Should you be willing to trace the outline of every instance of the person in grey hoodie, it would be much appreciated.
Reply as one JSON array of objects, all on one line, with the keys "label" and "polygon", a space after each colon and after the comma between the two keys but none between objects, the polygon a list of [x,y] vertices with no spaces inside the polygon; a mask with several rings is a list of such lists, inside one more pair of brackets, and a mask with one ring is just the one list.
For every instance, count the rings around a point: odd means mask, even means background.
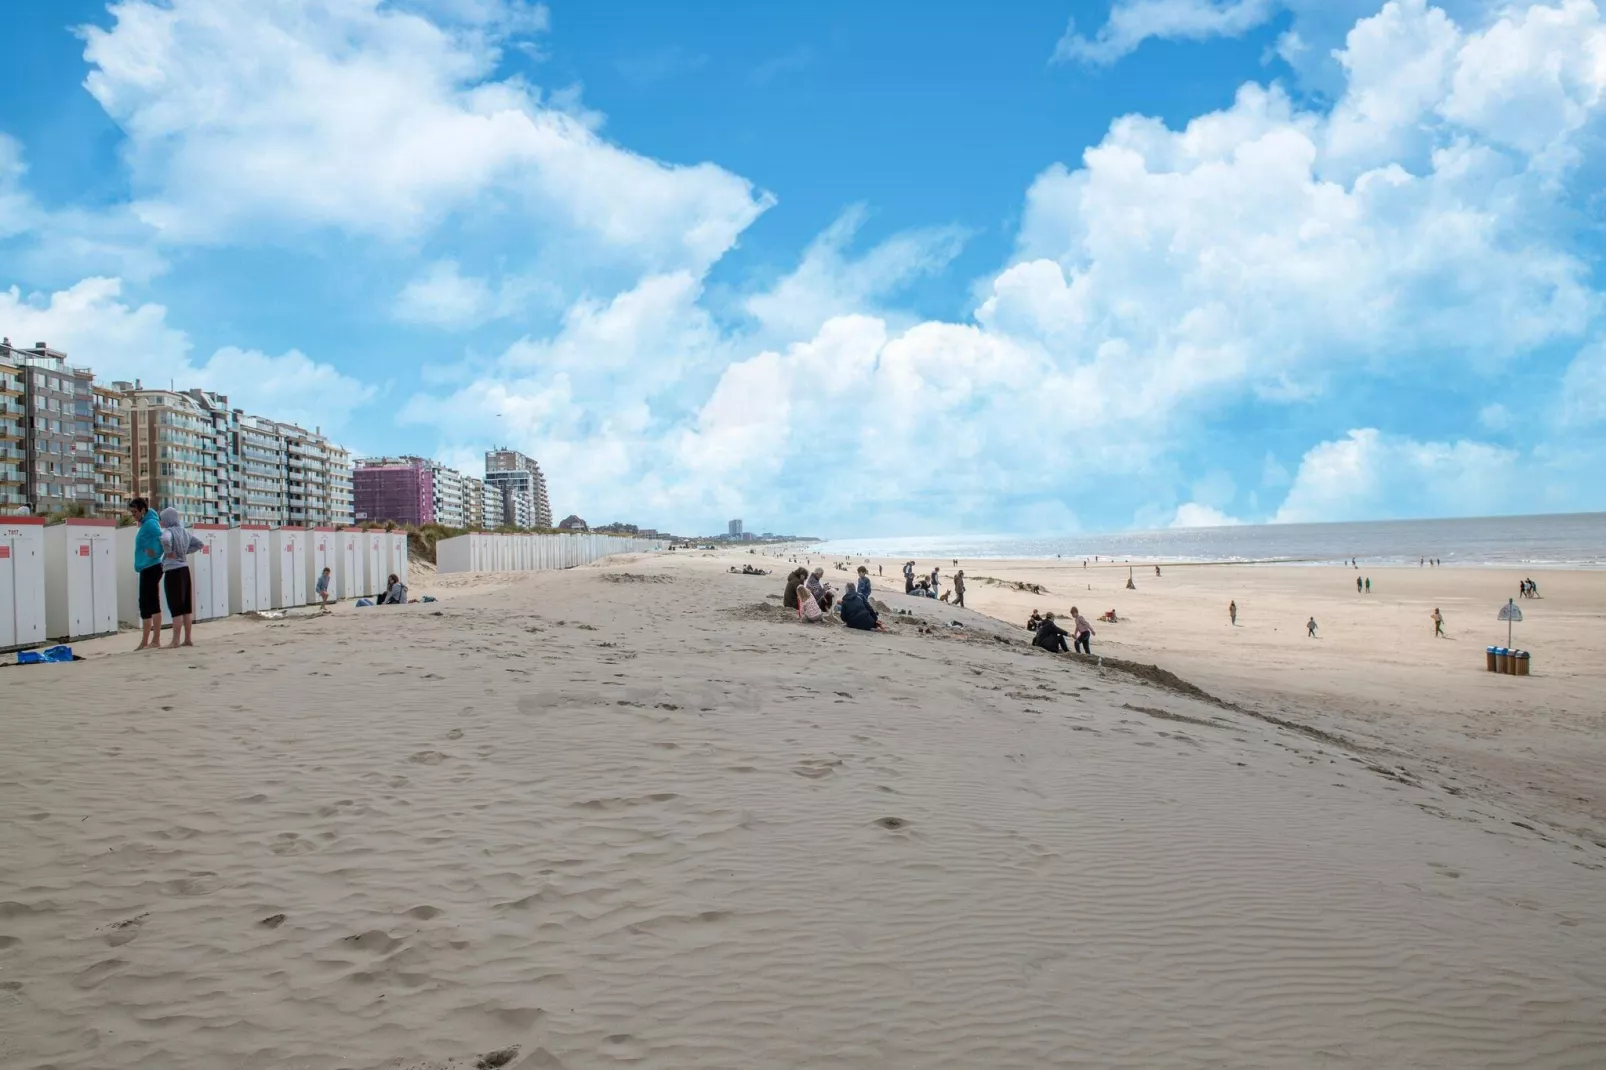
[{"label": "person in grey hoodie", "polygon": [[191,536],[182,523],[176,509],[170,506],[160,511],[162,583],[168,610],[172,620],[172,636],[168,647],[192,646],[193,606],[193,590],[187,557],[191,549]]}]

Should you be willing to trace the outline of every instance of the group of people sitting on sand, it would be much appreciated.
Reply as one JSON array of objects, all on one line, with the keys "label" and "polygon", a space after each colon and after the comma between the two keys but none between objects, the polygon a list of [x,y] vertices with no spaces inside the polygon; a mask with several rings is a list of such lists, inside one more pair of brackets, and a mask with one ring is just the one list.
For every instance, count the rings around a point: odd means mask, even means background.
[{"label": "group of people sitting on sand", "polygon": [[770,573],[766,570],[757,568],[748,564],[744,564],[741,569],[731,566],[729,570],[732,573],[747,575],[764,576]]},{"label": "group of people sitting on sand", "polygon": [[788,575],[782,606],[796,611],[801,619],[808,622],[821,622],[835,608],[845,626],[861,630],[885,630],[870,601],[871,585],[867,568],[860,565],[856,582],[846,585],[839,598],[834,588],[823,580],[824,568],[816,567],[812,572],[801,566]]},{"label": "group of people sitting on sand", "polygon": [[[1094,633],[1089,622],[1080,613],[1078,608],[1073,606],[1069,613],[1074,628],[1069,632],[1060,627],[1051,611],[1039,617],[1035,610],[1025,626],[1035,633],[1034,646],[1057,653],[1069,652],[1066,639],[1071,638],[1076,652],[1090,654],[1090,640]],[[1114,614],[1112,609],[1105,617],[1113,620]]]},{"label": "group of people sitting on sand", "polygon": [[1536,582],[1529,578],[1521,581],[1520,586],[1520,597],[1529,598],[1538,598],[1539,596]]}]

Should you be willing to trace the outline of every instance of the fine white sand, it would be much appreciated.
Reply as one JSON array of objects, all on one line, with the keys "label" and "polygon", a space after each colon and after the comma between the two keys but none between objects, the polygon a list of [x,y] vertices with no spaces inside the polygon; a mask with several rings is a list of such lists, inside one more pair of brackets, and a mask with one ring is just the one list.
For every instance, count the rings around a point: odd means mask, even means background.
[{"label": "fine white sand", "polygon": [[[917,610],[883,635],[803,623],[775,609],[783,578],[729,576],[742,553],[616,560],[577,570],[441,586],[441,603],[199,626],[194,651],[124,654],[127,636],[85,645],[86,663],[0,670],[0,1067],[96,1068],[789,1067],[1603,1067],[1606,1054],[1606,835],[1540,823],[1506,782],[1369,740],[1352,745],[1269,721],[1268,707],[1211,683],[1226,705],[1150,682],[1162,677],[1030,650],[1020,629],[894,594],[885,603]],[[1240,657],[1270,671],[1284,654],[1270,639],[1253,639]],[[1338,674],[1312,676],[1315,705]]]}]

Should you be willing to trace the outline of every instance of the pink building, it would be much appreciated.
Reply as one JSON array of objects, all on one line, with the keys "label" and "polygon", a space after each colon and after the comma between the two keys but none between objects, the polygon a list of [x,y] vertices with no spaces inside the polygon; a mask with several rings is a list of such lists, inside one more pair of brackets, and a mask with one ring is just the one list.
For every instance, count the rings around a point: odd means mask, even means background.
[{"label": "pink building", "polygon": [[353,473],[354,516],[357,523],[390,520],[400,524],[422,525],[434,522],[433,472],[428,461],[415,457],[359,459]]}]

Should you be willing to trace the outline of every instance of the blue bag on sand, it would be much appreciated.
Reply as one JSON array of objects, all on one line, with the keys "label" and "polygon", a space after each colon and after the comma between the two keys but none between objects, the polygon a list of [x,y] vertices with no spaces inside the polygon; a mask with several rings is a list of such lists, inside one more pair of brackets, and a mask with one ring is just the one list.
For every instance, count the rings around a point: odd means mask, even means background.
[{"label": "blue bag on sand", "polygon": [[432,603],[436,601],[436,597],[425,595],[421,597],[420,601],[424,603]]},{"label": "blue bag on sand", "polygon": [[73,661],[74,657],[70,646],[58,645],[39,651],[24,651],[18,652],[16,664],[69,663]]},{"label": "blue bag on sand", "polygon": [[370,607],[376,605],[372,600],[365,598],[360,598],[353,604],[357,607]]}]

